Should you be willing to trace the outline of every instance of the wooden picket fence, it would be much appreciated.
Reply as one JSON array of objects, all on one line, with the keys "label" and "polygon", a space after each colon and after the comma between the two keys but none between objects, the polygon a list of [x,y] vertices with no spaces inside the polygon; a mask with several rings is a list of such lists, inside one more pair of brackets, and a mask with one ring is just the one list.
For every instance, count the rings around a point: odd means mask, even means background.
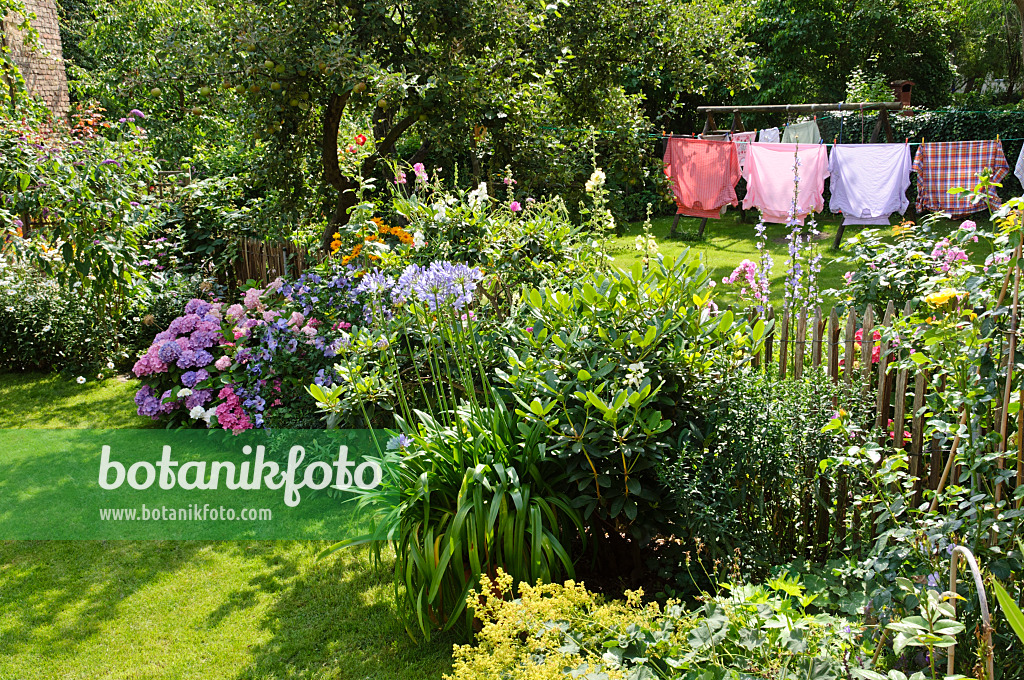
[{"label": "wooden picket fence", "polygon": [[307,268],[322,261],[323,255],[316,251],[309,251],[291,242],[271,243],[249,238],[243,238],[238,241],[235,263],[236,278],[241,284],[252,279],[265,285],[279,276],[293,278],[300,276]]},{"label": "wooden picket fence", "polygon": [[[835,383],[843,382],[851,392],[873,407],[870,411],[880,432],[881,443],[908,452],[909,472],[916,480],[914,503],[920,505],[925,489],[937,490],[949,457],[949,445],[934,437],[926,435],[924,408],[929,389],[934,389],[925,370],[904,369],[889,371],[896,349],[882,331],[900,320],[891,301],[878,320],[875,308],[868,304],[862,316],[852,309],[833,308],[826,314],[819,308],[796,313],[784,312],[778,319],[773,309],[766,310],[765,319],[775,321],[753,363],[763,370],[776,370],[780,378],[800,379],[813,370]],[[808,553],[824,558],[830,551],[843,547],[848,523],[855,533],[862,531],[873,537],[874,525],[871,517],[861,518],[857,507],[852,522],[847,522],[850,500],[850,481],[844,473],[831,478],[822,478],[814,497],[805,498],[806,516],[800,520],[803,544],[809,547]],[[947,473],[951,482],[959,477],[959,467],[955,466]],[[905,318],[912,312],[909,304],[899,313]],[[822,408],[837,408],[839,403],[827,403]],[[874,331],[880,331],[879,340],[874,339]]]}]

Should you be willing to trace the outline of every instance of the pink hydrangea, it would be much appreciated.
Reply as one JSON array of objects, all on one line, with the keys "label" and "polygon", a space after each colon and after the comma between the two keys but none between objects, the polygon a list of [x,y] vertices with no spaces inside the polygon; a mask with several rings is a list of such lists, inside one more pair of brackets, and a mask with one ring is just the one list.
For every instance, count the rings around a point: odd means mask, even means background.
[{"label": "pink hydrangea", "polygon": [[227,319],[232,321],[236,321],[241,318],[245,315],[245,308],[240,304],[235,304],[230,306],[227,310]]},{"label": "pink hydrangea", "polygon": [[157,373],[163,373],[168,371],[168,365],[159,359],[158,354],[159,347],[155,343],[147,351],[133,366],[133,372],[137,377],[141,377]]},{"label": "pink hydrangea", "polygon": [[263,309],[260,299],[263,291],[257,288],[252,288],[245,292],[243,303],[246,309],[260,311]]},{"label": "pink hydrangea", "polygon": [[218,394],[218,398],[225,400],[216,407],[216,416],[219,424],[223,429],[230,430],[236,435],[254,426],[242,406],[241,401],[230,386],[225,386]]},{"label": "pink hydrangea", "polygon": [[232,365],[232,360],[230,356],[224,355],[217,359],[215,363],[215,367],[219,370],[223,371],[228,369]]},{"label": "pink hydrangea", "polygon": [[305,321],[305,317],[301,313],[296,311],[297,312],[292,312],[288,322],[289,325],[297,329],[303,325]]}]

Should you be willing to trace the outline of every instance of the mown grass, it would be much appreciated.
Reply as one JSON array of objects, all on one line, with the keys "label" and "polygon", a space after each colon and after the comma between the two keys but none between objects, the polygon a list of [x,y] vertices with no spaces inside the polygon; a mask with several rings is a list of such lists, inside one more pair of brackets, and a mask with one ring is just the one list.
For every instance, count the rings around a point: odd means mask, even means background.
[{"label": "mown grass", "polygon": [[[703,241],[690,241],[669,237],[673,216],[652,219],[652,231],[658,241],[660,253],[667,259],[676,257],[688,248],[701,256],[710,270],[713,280],[719,283],[718,296],[728,301],[735,300],[739,285],[721,287],[721,280],[730,274],[743,259],[758,261],[759,255],[755,230],[757,211],[747,211],[747,222],[742,222],[740,210],[730,210],[722,219],[708,220]],[[838,259],[842,253],[830,250],[837,228],[843,216],[823,213],[817,216],[817,222],[824,235],[814,242],[814,252],[822,256],[819,283],[821,290],[842,288],[844,275],[851,267]],[[772,273],[771,296],[773,303],[781,304],[788,256],[787,226],[779,224],[768,224],[768,249],[774,260]],[[642,256],[635,248],[636,237],[643,232],[642,222],[629,224],[624,234],[612,239],[610,248],[617,266],[628,267],[641,260]],[[677,230],[682,234],[697,235],[700,220],[696,218],[682,217]],[[844,231],[844,240],[861,232],[866,227],[848,226]],[[954,228],[960,221],[941,220],[936,229]],[[982,212],[973,218],[981,225],[988,222]]]},{"label": "mown grass", "polygon": [[[326,546],[320,542],[80,541],[0,541],[0,680],[102,679],[119,680],[209,680],[350,679],[437,680],[450,666],[451,639],[442,637],[429,644],[415,644],[398,621],[390,562],[375,566],[368,550],[342,551],[322,560],[317,555]],[[39,374],[0,375],[0,428],[106,428],[147,426],[151,422],[136,415],[132,398],[138,383],[117,379],[80,385],[66,378]]]}]

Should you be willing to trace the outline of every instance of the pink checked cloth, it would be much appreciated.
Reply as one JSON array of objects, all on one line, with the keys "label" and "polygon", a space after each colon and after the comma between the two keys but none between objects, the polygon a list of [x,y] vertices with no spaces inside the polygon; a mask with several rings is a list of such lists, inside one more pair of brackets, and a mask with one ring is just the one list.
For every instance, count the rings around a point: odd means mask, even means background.
[{"label": "pink checked cloth", "polygon": [[704,218],[718,218],[722,207],[726,205],[737,205],[738,201],[735,191],[735,186],[741,176],[735,144],[730,141],[720,141],[682,138],[668,138],[664,158],[666,175],[671,181],[678,214]]},{"label": "pink checked cloth", "polygon": [[765,222],[787,223],[793,202],[795,185],[794,170],[795,155],[799,155],[800,165],[798,171],[799,185],[795,218],[801,226],[809,213],[822,211],[824,207],[823,195],[825,180],[829,175],[828,156],[824,144],[752,143],[748,146],[746,163],[743,170],[743,176],[747,181],[747,191],[743,203],[744,209],[759,208]]},{"label": "pink checked cloth", "polygon": [[[912,169],[918,175],[916,210],[921,213],[926,210],[948,212],[954,217],[960,217],[986,209],[985,203],[972,204],[965,194],[948,194],[950,188],[973,189],[978,182],[978,175],[987,168],[993,171],[991,179],[997,183],[1009,173],[1009,167],[1000,142],[993,140],[928,143],[922,144],[917,151]],[[994,189],[989,189],[989,195],[996,206],[1001,205]]]}]

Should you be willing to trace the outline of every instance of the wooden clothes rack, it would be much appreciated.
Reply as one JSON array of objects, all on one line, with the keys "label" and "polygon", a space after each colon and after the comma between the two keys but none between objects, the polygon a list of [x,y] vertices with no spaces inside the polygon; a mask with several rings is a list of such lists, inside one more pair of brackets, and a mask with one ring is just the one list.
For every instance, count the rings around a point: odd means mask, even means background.
[{"label": "wooden clothes rack", "polygon": [[[745,131],[741,114],[746,113],[784,113],[788,115],[813,114],[821,112],[842,111],[862,112],[867,111],[879,111],[879,115],[869,143],[877,143],[880,132],[884,130],[888,144],[895,142],[889,118],[889,112],[902,110],[903,104],[899,102],[840,103],[731,106],[702,106],[697,108],[697,112],[705,114],[705,123],[701,135],[718,134],[732,134]],[[732,120],[730,129],[718,129],[715,120],[715,114],[727,114],[732,113]],[[844,228],[841,224],[837,230],[833,248],[838,250]],[[698,233],[698,239],[703,237],[708,218],[702,218]],[[677,213],[670,232],[670,237],[675,235],[681,214]]]}]

